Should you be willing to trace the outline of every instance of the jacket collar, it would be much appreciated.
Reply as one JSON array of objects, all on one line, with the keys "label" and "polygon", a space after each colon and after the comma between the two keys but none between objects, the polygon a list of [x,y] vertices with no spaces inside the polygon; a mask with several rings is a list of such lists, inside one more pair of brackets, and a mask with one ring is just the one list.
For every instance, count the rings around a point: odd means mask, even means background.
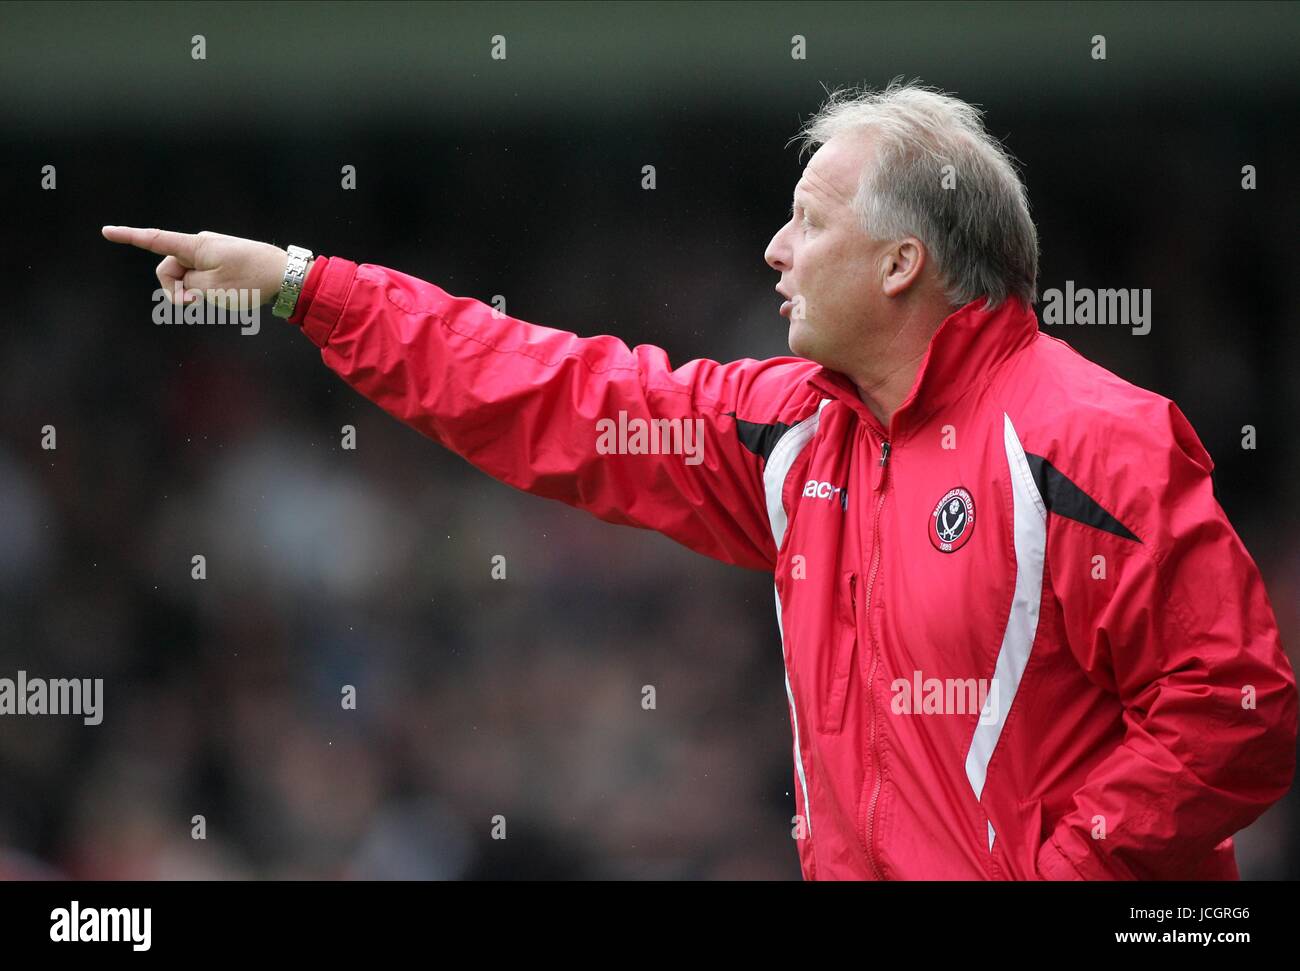
[{"label": "jacket collar", "polygon": [[945,318],[932,337],[909,394],[892,417],[887,430],[863,403],[853,383],[841,373],[822,367],[807,380],[826,396],[844,402],[888,441],[902,438],[941,408],[956,401],[972,388],[983,385],[998,366],[1031,342],[1038,332],[1037,315],[1029,304],[1010,298],[991,311],[984,308],[981,298],[963,306]]}]

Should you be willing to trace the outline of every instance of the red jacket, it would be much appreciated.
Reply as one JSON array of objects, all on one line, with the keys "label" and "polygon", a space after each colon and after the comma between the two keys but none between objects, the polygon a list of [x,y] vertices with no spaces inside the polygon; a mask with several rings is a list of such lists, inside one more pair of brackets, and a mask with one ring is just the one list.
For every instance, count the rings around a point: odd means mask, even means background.
[{"label": "red jacket", "polygon": [[[907,399],[883,428],[845,378],[804,359],[692,361],[674,370],[661,349],[531,325],[392,269],[322,257],[313,268],[295,317],[329,366],[367,398],[500,480],[619,523],[655,529],[701,554],[774,574],[794,746],[795,836],[806,879],[1236,878],[1232,837],[1289,789],[1295,757],[1298,694],[1259,572],[1213,496],[1210,458],[1178,407],[1107,372],[1040,330],[1031,307],[1009,301],[990,313],[969,304],[942,321]],[[686,422],[702,433],[700,454],[687,455]]]}]

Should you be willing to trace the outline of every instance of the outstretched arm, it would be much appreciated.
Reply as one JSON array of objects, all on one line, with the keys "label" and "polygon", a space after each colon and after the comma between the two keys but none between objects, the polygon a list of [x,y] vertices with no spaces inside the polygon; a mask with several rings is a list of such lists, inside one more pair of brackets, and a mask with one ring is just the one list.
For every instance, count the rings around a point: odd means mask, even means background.
[{"label": "outstretched arm", "polygon": [[[323,360],[356,390],[399,419],[511,486],[581,508],[607,521],[653,529],[703,554],[742,566],[772,570],[776,555],[763,479],[765,455],[753,428],[793,423],[817,401],[804,382],[817,366],[795,358],[724,363],[698,359],[673,370],[663,349],[645,345],[630,349],[614,336],[585,337],[505,316],[476,300],[450,295],[435,285],[385,267],[319,257],[294,317],[321,351]],[[261,287],[266,301],[278,290],[287,255],[277,247],[207,232],[195,235],[105,227],[105,237],[166,255],[157,272],[169,294],[178,279],[186,289]]]}]

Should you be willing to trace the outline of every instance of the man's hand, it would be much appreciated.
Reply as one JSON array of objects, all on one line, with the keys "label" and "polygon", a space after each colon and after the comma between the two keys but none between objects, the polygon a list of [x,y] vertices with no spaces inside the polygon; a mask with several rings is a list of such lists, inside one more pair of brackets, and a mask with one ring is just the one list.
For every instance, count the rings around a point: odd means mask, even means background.
[{"label": "man's hand", "polygon": [[110,241],[129,244],[165,257],[156,269],[156,275],[169,301],[180,290],[185,304],[203,299],[208,291],[222,291],[213,302],[223,306],[235,303],[234,297],[226,297],[226,291],[259,291],[259,302],[264,303],[275,298],[282,283],[288,256],[285,250],[270,244],[206,231],[195,234],[117,226],[103,226],[102,235]]}]

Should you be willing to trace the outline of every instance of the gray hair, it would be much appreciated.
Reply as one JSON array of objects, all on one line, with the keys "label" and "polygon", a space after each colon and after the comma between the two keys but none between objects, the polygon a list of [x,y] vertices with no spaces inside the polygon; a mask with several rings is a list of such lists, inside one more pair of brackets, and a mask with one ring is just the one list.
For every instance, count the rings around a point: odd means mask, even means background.
[{"label": "gray hair", "polygon": [[863,171],[853,205],[864,229],[877,240],[915,236],[926,245],[951,305],[960,306],[983,296],[993,308],[1010,295],[1032,303],[1037,299],[1038,243],[1023,184],[1007,151],[985,130],[981,110],[944,92],[897,78],[881,92],[864,87],[837,89],[794,138],[803,140],[799,157],[843,132],[870,130],[875,134],[876,162]]}]

